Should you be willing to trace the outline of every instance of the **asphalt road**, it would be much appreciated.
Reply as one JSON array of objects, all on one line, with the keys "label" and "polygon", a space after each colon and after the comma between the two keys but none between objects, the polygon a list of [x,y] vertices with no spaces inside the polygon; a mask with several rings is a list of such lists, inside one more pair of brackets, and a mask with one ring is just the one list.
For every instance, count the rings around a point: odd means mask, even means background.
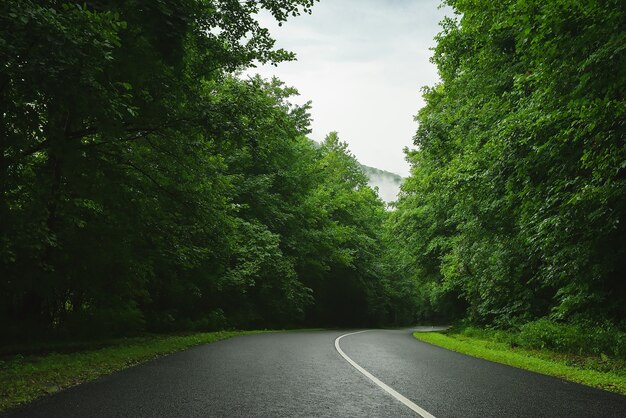
[{"label": "asphalt road", "polygon": [[[7,416],[28,417],[239,417],[264,416],[395,417],[418,416],[413,410],[368,378],[337,351],[334,340],[352,331],[322,331],[259,334],[239,337],[190,349],[48,396],[29,405],[9,412]],[[339,342],[340,349],[357,365],[412,404],[437,417],[626,417],[626,397],[549,377],[462,355],[418,341],[411,336],[411,329],[403,330],[373,330],[343,337]]]}]

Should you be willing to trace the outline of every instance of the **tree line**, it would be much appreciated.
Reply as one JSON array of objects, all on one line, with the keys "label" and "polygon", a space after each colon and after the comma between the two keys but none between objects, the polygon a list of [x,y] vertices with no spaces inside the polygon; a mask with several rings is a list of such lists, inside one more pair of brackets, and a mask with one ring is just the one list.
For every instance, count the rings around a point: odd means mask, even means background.
[{"label": "tree line", "polygon": [[442,82],[423,91],[427,104],[417,115],[419,126],[415,138],[416,150],[407,153],[413,172],[404,184],[396,209],[389,221],[390,242],[398,273],[405,279],[422,317],[466,318],[475,323],[507,327],[545,316],[555,321],[623,323],[626,318],[626,97],[625,11],[622,3],[610,0],[576,1],[516,1],[448,0],[457,15],[444,19],[433,57]]},{"label": "tree line", "polygon": [[390,212],[368,183],[362,167],[334,132],[321,145],[310,140],[310,105],[296,106],[289,101],[298,91],[278,81],[240,75],[257,63],[274,63],[294,59],[293,53],[275,48],[273,40],[255,18],[264,10],[280,22],[311,10],[315,0],[126,0],[60,1],[6,0],[0,4],[0,334],[2,339],[84,337],[211,329],[310,326],[369,326],[462,320],[504,328],[546,317],[556,321],[623,322],[626,311],[626,197],[625,90],[624,10],[616,0],[501,1],[447,0],[457,16],[444,19],[433,57],[442,82],[423,90],[427,105],[417,114],[416,149],[406,152],[413,169]]},{"label": "tree line", "polygon": [[0,333],[4,338],[125,335],[139,332],[318,325],[365,325],[385,321],[387,314],[379,258],[385,208],[354,158],[334,132],[320,145],[307,138],[310,121],[308,106],[293,106],[288,99],[298,92],[277,81],[239,75],[241,70],[260,62],[276,63],[294,58],[291,52],[273,48],[274,42],[255,19],[260,9],[270,13],[280,22],[312,9],[314,0],[272,0],[245,2],[226,0],[28,1],[6,0],[0,7],[1,158]]}]

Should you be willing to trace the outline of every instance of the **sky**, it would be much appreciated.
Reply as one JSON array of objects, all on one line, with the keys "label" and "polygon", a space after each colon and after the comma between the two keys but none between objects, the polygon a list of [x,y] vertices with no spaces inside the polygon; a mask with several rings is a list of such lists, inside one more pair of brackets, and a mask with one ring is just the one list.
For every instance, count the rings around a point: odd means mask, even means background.
[{"label": "sky", "polygon": [[312,100],[312,139],[320,142],[330,131],[337,131],[341,140],[347,142],[351,151],[361,163],[405,176],[409,175],[409,164],[405,161],[403,147],[413,147],[412,138],[418,126],[413,117],[424,104],[420,91],[422,86],[435,84],[438,80],[436,68],[429,62],[435,42],[433,38],[441,30],[438,24],[445,14],[451,15],[450,9],[439,9],[439,0],[322,0],[313,7],[313,14],[292,18],[279,28],[270,15],[260,15],[259,19],[277,41],[276,46],[296,53],[297,61],[257,67],[247,73],[258,73],[265,77],[277,76],[288,85],[298,89],[300,97],[292,101],[299,104]]}]

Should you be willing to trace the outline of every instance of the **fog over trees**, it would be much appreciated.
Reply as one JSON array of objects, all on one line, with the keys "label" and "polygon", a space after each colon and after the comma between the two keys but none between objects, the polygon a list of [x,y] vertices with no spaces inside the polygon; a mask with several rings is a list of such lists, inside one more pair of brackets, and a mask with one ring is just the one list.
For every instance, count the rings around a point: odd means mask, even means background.
[{"label": "fog over trees", "polygon": [[400,175],[383,170],[367,166],[360,164],[368,178],[368,184],[374,188],[378,188],[378,194],[384,201],[389,203],[396,200],[403,180]]}]

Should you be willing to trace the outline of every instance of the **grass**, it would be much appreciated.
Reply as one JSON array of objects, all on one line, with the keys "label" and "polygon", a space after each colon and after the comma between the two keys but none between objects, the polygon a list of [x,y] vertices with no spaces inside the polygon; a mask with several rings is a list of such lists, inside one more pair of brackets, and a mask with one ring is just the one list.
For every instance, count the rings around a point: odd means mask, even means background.
[{"label": "grass", "polygon": [[531,349],[515,347],[505,342],[493,340],[486,334],[481,338],[465,335],[461,332],[440,332],[414,333],[414,337],[420,340],[461,353],[514,367],[564,379],[570,381],[626,395],[626,365],[623,360],[609,358],[605,355],[593,356],[564,353],[543,349]]},{"label": "grass", "polygon": [[[158,335],[112,340],[96,343],[76,343],[53,345],[52,349],[56,351],[45,354],[15,355],[0,357],[0,411],[26,403],[44,395],[100,377],[150,360],[160,356],[189,348],[201,344],[210,343],[236,336],[258,333],[265,331],[222,331],[216,332],[169,336]],[[47,347],[39,346],[34,349],[35,353],[44,351]],[[76,351],[69,354],[62,351]]]}]

